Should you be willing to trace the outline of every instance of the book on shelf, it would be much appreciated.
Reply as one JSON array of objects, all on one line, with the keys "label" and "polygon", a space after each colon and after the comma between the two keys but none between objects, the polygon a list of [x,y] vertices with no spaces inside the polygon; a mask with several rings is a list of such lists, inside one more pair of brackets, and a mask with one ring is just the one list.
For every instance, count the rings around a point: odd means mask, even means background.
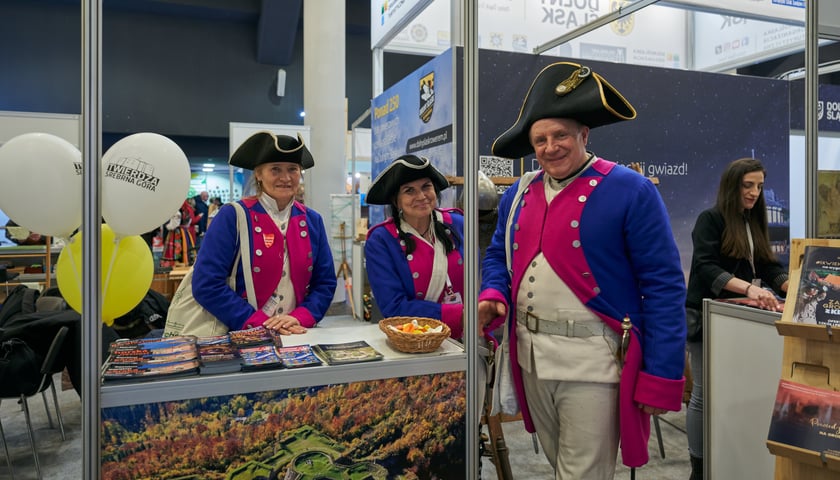
[{"label": "book on shelf", "polygon": [[780,380],[768,435],[768,441],[778,443],[837,457],[840,457],[840,392],[785,380]]},{"label": "book on shelf", "polygon": [[793,310],[792,321],[796,323],[820,325],[840,326],[840,247],[807,245],[804,250],[797,293]]},{"label": "book on shelf", "polygon": [[321,365],[322,361],[315,354],[310,345],[298,345],[292,346],[276,347],[276,351],[282,363],[285,368],[296,368]]},{"label": "book on shelf", "polygon": [[312,346],[313,350],[329,365],[333,365],[363,362],[381,360],[384,356],[363,340],[350,342],[327,344],[317,344]]}]

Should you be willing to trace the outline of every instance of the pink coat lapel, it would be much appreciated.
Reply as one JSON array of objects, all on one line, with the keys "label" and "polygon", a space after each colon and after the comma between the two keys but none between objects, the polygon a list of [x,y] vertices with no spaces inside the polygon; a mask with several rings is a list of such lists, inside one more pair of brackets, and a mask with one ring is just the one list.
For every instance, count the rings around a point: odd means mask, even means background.
[{"label": "pink coat lapel", "polygon": [[[431,279],[434,261],[434,248],[422,241],[415,241],[416,248],[407,260],[412,274],[416,294],[419,299],[425,298]],[[455,249],[447,255],[448,272],[458,272],[463,262],[459,251]],[[459,275],[450,275],[453,290],[457,292],[463,292],[463,278]],[[399,240],[399,234],[392,218],[386,221],[384,227],[395,239]],[[444,225],[451,225],[452,221],[450,213],[442,211]],[[406,246],[401,243],[402,251],[406,252]],[[442,299],[445,290],[437,301]]]},{"label": "pink coat lapel", "polygon": [[[242,201],[248,209],[252,250],[252,271],[257,301],[260,306],[274,293],[280,281],[283,269],[284,247],[284,237],[269,214],[260,212],[253,209],[258,199],[246,199]],[[302,213],[290,217],[285,240],[290,251],[295,253],[289,256],[292,283],[295,293],[296,303],[301,304],[307,291],[313,264],[313,255],[309,235],[304,206],[296,202],[295,205]]]}]

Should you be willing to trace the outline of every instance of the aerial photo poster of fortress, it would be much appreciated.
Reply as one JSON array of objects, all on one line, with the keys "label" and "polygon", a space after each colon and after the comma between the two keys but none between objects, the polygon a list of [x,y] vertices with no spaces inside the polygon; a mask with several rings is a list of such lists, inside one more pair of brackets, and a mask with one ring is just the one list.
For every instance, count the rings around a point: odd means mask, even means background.
[{"label": "aerial photo poster of fortress", "polygon": [[465,443],[466,381],[464,371],[304,388],[109,408],[102,411],[102,454],[101,475],[104,480],[175,479],[230,480],[331,478],[336,479],[456,479],[465,477]]}]

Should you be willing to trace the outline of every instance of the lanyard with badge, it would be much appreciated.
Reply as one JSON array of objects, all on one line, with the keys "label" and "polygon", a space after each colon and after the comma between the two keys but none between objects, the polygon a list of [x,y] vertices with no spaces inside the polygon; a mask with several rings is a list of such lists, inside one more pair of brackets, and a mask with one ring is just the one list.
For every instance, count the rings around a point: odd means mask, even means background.
[{"label": "lanyard with badge", "polygon": [[461,304],[463,303],[461,295],[459,292],[455,292],[449,276],[447,272],[446,284],[442,301],[441,304]]},{"label": "lanyard with badge", "polygon": [[757,277],[755,268],[754,263],[754,243],[749,222],[745,221],[746,230],[749,246],[749,261],[752,272],[752,278],[751,282],[752,286],[761,287],[761,279]]}]

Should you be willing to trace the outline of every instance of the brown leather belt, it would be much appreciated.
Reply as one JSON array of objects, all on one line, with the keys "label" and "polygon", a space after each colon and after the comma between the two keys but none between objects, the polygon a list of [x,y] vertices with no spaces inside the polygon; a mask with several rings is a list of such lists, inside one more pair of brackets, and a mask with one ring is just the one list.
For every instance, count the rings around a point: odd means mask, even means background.
[{"label": "brown leather belt", "polygon": [[608,332],[612,332],[602,321],[596,320],[551,320],[543,319],[529,312],[517,311],[517,322],[523,325],[532,333],[540,333],[570,337],[582,337],[601,336]]}]

